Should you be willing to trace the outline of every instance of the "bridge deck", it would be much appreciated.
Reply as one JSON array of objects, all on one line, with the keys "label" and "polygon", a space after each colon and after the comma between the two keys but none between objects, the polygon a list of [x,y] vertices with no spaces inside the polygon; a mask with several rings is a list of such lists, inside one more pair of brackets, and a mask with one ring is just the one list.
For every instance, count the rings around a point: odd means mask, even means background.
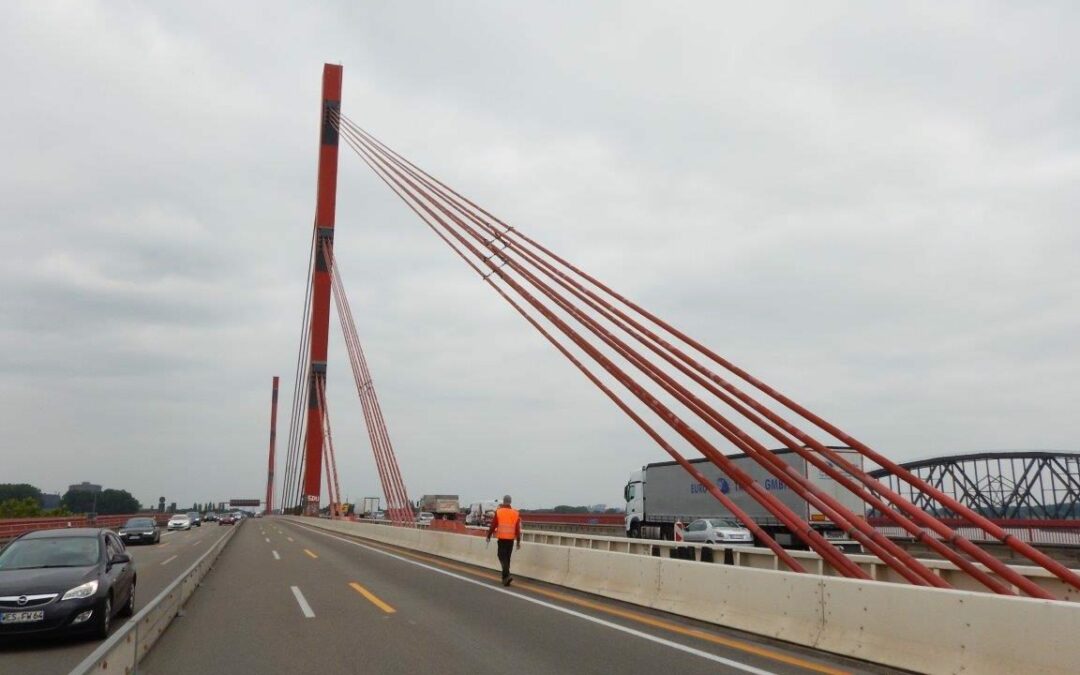
[{"label": "bridge deck", "polygon": [[317,669],[319,673],[390,672],[491,673],[734,672],[892,672],[868,664],[768,640],[522,579],[505,591],[489,571],[418,554],[365,545],[279,519],[246,522],[187,607],[186,616],[176,621],[143,664],[145,672],[202,675],[209,672],[285,672]]}]

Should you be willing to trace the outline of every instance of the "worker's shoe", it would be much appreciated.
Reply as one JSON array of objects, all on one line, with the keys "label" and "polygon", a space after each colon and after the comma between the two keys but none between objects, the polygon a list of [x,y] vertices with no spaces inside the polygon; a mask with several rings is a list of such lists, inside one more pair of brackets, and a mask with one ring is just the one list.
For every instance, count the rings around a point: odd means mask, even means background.
[{"label": "worker's shoe", "polygon": [[502,580],[502,584],[506,587],[510,586],[513,580],[513,576],[508,576]]}]

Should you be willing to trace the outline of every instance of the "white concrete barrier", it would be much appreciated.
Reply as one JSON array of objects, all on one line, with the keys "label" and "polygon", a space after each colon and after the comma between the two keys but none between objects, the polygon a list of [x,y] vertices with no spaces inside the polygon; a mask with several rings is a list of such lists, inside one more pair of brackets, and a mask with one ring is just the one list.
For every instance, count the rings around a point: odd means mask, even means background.
[{"label": "white concrete barrier", "polygon": [[[661,561],[658,598],[652,606],[657,609],[804,645],[815,646],[823,628],[821,576],[761,569],[720,567],[697,562],[657,558]],[[725,573],[717,574],[716,569],[723,569]]]},{"label": "white concrete barrier", "polygon": [[[527,543],[513,557],[514,574],[877,663],[929,673],[1039,673],[1075,675],[1080,669],[1080,604],[921,587],[891,583],[696,562],[575,546]],[[408,529],[361,523],[296,518],[300,522],[330,531],[421,551],[494,570],[498,569],[495,545],[486,546],[482,537],[444,532]]]},{"label": "white concrete barrier", "polygon": [[906,586],[828,577],[822,578],[824,630],[815,647],[855,657],[932,673],[1076,673],[1080,668],[1080,606],[1075,603]]}]

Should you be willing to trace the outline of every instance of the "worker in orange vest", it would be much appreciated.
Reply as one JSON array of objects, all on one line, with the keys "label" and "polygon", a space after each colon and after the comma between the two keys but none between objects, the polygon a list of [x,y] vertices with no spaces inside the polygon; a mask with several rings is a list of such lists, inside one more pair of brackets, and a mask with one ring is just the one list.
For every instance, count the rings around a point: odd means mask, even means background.
[{"label": "worker in orange vest", "polygon": [[515,539],[517,549],[520,550],[521,544],[521,520],[519,512],[511,507],[511,495],[505,495],[501,506],[497,509],[488,530],[486,539],[489,543],[493,533],[497,536],[498,558],[502,567],[502,584],[508,587],[514,579],[510,574],[510,565]]}]

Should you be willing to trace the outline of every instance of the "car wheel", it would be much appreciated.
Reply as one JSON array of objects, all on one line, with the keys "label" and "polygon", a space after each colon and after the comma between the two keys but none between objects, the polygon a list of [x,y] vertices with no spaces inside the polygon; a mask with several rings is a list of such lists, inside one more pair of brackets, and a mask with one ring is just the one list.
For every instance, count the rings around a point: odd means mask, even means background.
[{"label": "car wheel", "polygon": [[112,606],[111,595],[107,595],[99,605],[97,609],[98,615],[94,623],[92,632],[94,636],[99,639],[104,639],[108,637],[109,632],[111,625],[111,620]]},{"label": "car wheel", "polygon": [[130,591],[128,601],[120,612],[119,616],[129,617],[134,615],[135,611],[135,597],[136,583],[133,579]]}]

